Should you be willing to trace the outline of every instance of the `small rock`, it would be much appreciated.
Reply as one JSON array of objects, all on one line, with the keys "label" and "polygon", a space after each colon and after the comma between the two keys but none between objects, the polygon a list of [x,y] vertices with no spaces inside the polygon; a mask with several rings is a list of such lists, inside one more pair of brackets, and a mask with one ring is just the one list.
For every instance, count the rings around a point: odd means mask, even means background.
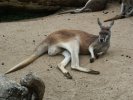
[{"label": "small rock", "polygon": [[114,11],[111,12],[114,13]]},{"label": "small rock", "polygon": [[125,56],[123,54],[120,56]]},{"label": "small rock", "polygon": [[47,65],[51,67],[49,68],[53,68],[53,66],[52,65]]},{"label": "small rock", "polygon": [[129,57],[127,54],[126,57]]},{"label": "small rock", "polygon": [[58,87],[61,87],[59,84]]},{"label": "small rock", "polygon": [[104,11],[103,12],[104,14],[108,14],[110,12]]},{"label": "small rock", "polygon": [[35,43],[35,40],[32,41]]},{"label": "small rock", "polygon": [[1,65],[4,65],[4,62],[2,62]]},{"label": "small rock", "polygon": [[5,37],[5,35],[2,36]]}]

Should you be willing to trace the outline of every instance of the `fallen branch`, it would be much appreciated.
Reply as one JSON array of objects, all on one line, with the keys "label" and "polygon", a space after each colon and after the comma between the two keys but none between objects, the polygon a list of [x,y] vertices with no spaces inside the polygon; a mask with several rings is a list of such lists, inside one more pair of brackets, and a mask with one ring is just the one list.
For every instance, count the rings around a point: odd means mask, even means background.
[{"label": "fallen branch", "polygon": [[114,20],[126,18],[125,17],[124,15],[117,15],[114,17],[106,20],[103,22],[106,22]]}]

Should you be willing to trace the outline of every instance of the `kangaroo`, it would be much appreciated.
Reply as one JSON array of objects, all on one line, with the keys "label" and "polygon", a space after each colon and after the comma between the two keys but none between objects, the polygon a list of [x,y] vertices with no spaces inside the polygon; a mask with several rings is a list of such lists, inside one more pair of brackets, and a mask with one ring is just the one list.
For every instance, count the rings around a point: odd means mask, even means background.
[{"label": "kangaroo", "polygon": [[89,54],[91,55],[90,62],[93,63],[96,57],[106,53],[110,45],[110,41],[111,33],[110,29],[114,23],[114,21],[111,22],[110,26],[103,26],[99,19],[98,18],[98,23],[101,29],[100,33],[99,31],[99,36],[97,35],[90,34],[86,32],[78,30],[65,30],[67,29],[57,31],[52,33],[49,35],[47,37],[35,50],[33,54],[28,58],[22,62],[18,64],[14,67],[9,70],[4,74],[7,74],[16,71],[26,66],[31,63],[45,53],[48,53],[49,56],[54,56],[60,54],[64,56],[64,60],[60,63],[59,62],[58,67],[64,75],[66,77],[69,79],[72,79],[72,77],[69,72],[65,69],[65,67],[70,61],[71,59],[71,67],[73,70],[77,70],[83,72],[91,74],[101,74],[99,73],[101,72],[90,69],[87,69],[79,66],[79,54]]},{"label": "kangaroo", "polygon": [[105,20],[104,22],[115,20],[120,19],[126,18],[132,16],[133,16],[133,0],[122,0],[121,9],[121,13],[120,14],[115,16],[115,17]]},{"label": "kangaroo", "polygon": [[83,7],[79,9],[72,10],[61,12],[58,14],[72,13],[76,13],[89,12],[100,11],[105,9],[107,4],[108,0],[88,0],[84,7]]}]

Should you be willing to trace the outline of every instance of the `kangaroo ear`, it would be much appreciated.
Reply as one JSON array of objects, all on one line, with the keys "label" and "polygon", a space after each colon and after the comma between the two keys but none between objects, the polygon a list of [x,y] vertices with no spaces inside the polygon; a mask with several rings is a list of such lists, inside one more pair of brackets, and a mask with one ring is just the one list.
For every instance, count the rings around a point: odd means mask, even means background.
[{"label": "kangaroo ear", "polygon": [[100,27],[101,29],[102,27],[102,23],[101,23],[99,18],[97,18],[97,21]]},{"label": "kangaroo ear", "polygon": [[114,19],[110,24],[110,29],[114,24]]}]

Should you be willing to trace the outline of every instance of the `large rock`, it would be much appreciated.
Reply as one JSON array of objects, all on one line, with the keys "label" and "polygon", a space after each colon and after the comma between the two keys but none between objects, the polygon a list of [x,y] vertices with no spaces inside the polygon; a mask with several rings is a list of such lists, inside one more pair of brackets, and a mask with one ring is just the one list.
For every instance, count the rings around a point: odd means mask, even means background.
[{"label": "large rock", "polygon": [[25,97],[28,93],[28,88],[25,87],[20,85],[21,84],[18,84],[14,81],[9,80],[4,76],[0,76],[0,100],[22,100],[20,99],[24,100],[22,99],[25,98]]},{"label": "large rock", "polygon": [[30,73],[25,76],[21,78],[20,83],[15,83],[17,82],[8,79],[4,76],[0,75],[0,100],[42,100],[43,98],[43,97],[45,90],[45,85],[43,81],[39,78],[31,73]]},{"label": "large rock", "polygon": [[61,7],[68,6],[81,6],[87,2],[89,0],[0,0],[0,7],[3,8],[10,8],[8,7],[18,9],[18,8],[21,9],[25,10],[40,11],[53,11],[57,10]]}]

